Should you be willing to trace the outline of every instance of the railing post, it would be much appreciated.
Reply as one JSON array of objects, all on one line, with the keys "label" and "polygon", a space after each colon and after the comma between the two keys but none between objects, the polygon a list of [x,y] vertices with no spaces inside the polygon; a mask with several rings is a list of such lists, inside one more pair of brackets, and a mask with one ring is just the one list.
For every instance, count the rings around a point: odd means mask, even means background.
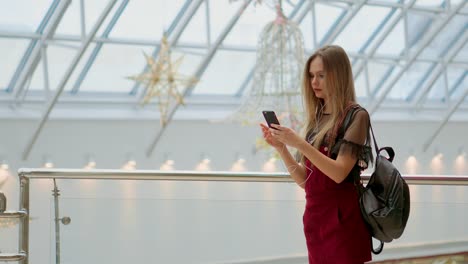
[{"label": "railing post", "polygon": [[27,214],[20,219],[19,234],[19,249],[20,253],[25,253],[25,258],[18,263],[23,264],[28,264],[29,260],[29,187],[30,179],[22,174],[20,174],[20,200],[19,211],[23,211]]}]

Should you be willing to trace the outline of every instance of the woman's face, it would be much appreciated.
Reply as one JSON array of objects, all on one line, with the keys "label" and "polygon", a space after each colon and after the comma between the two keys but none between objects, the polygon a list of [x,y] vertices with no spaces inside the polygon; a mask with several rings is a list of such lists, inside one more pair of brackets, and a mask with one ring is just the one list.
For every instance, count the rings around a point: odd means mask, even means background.
[{"label": "woman's face", "polygon": [[327,96],[325,84],[325,74],[326,74],[324,70],[322,58],[318,56],[312,60],[310,64],[309,71],[310,84],[314,92],[316,97],[319,98],[324,99],[325,102],[327,98]]}]

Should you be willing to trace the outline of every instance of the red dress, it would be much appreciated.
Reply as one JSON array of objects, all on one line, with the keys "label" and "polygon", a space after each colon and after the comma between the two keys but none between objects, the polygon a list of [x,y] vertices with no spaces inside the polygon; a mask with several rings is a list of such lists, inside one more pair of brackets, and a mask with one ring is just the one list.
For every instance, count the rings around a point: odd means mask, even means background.
[{"label": "red dress", "polygon": [[[304,230],[308,251],[309,264],[354,264],[363,263],[371,260],[371,238],[360,213],[357,192],[353,183],[349,181],[344,181],[339,184],[336,183],[315,167],[312,168],[310,161],[306,159],[305,163],[309,177],[305,184],[306,200],[306,205],[303,218]],[[328,153],[323,146],[319,149],[323,154],[327,155]]]}]

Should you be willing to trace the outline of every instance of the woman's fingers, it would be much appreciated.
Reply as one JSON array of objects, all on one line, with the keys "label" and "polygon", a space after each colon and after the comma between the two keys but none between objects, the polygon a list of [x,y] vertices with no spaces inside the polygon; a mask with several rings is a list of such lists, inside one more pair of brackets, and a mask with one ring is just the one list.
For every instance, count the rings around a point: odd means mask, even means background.
[{"label": "woman's fingers", "polygon": [[[262,123],[260,123],[260,124],[262,131],[263,136],[267,143],[273,146],[279,146],[279,144],[283,144],[281,138],[282,133],[284,133],[285,132],[278,129],[272,128],[271,128],[266,125]],[[272,127],[281,128],[285,128],[274,124],[272,124]]]},{"label": "woman's fingers", "polygon": [[263,131],[264,128],[264,130],[268,130],[270,128],[268,126],[262,123],[260,123],[260,125]]},{"label": "woman's fingers", "polygon": [[272,123],[271,125],[272,127],[273,128],[277,130],[283,130],[283,127],[280,125]]},{"label": "woman's fingers", "polygon": [[269,131],[272,135],[277,136],[281,134],[282,132],[283,131],[274,128],[270,128]]}]

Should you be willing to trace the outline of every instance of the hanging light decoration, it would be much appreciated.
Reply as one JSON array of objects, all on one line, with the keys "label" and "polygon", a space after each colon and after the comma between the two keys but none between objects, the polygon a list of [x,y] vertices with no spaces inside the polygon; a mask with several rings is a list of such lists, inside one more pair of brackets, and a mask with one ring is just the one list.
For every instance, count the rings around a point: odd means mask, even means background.
[{"label": "hanging light decoration", "polygon": [[288,126],[297,131],[301,128],[302,111],[301,85],[302,71],[304,64],[304,59],[303,36],[297,24],[284,17],[280,0],[276,6],[277,16],[275,20],[267,24],[264,28],[259,38],[257,50],[257,58],[254,73],[254,77],[250,91],[244,99],[239,109],[227,119],[237,121],[245,125],[255,125],[263,121],[261,111],[264,110],[274,110],[278,116],[279,120],[282,125]]},{"label": "hanging light decoration", "polygon": [[197,78],[185,76],[177,72],[178,69],[182,62],[183,57],[178,58],[174,63],[171,59],[171,48],[167,39],[167,36],[164,34],[161,40],[161,47],[156,61],[152,56],[144,55],[149,69],[148,71],[138,75],[127,77],[130,79],[143,84],[146,90],[142,102],[143,105],[148,104],[156,96],[158,100],[158,106],[160,113],[160,122],[163,127],[167,125],[167,112],[171,103],[174,102],[177,104],[184,104],[182,92],[179,89],[194,85],[198,81]]}]

